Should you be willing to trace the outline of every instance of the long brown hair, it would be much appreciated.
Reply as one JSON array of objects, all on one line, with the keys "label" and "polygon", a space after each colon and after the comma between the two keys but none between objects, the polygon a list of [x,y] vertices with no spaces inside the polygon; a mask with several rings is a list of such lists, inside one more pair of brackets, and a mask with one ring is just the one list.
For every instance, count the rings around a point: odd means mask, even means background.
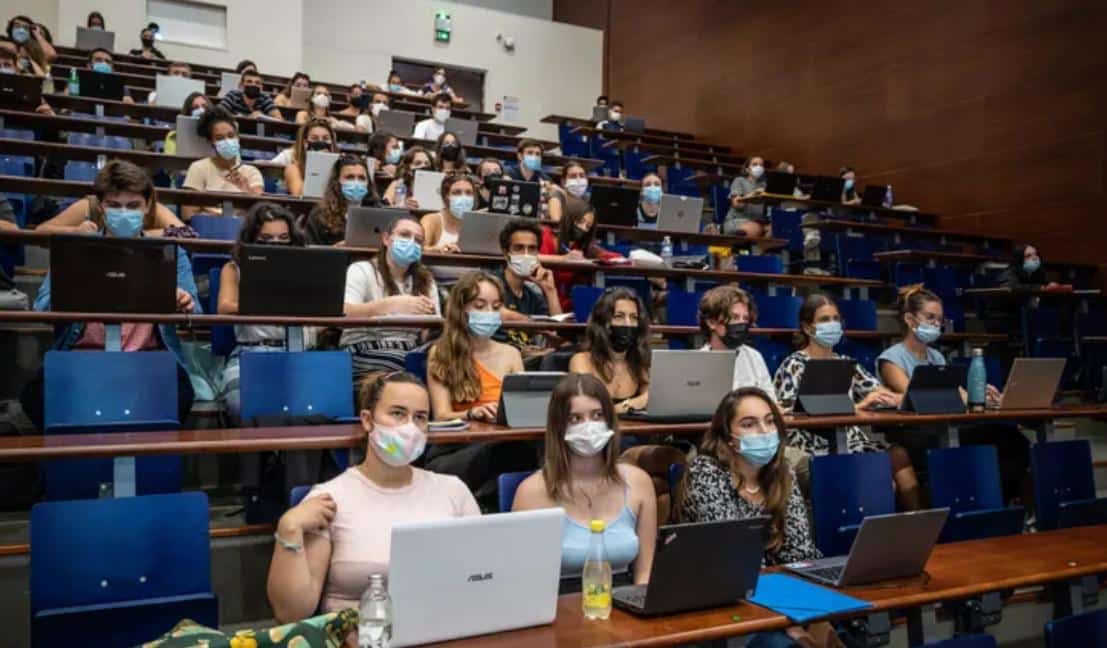
[{"label": "long brown hair", "polygon": [[[590,203],[567,194],[567,198],[564,203],[565,211],[558,226],[558,246],[571,247],[573,243],[571,233],[576,224],[583,220],[588,213],[594,213],[594,209]],[[593,244],[596,232],[596,224],[594,219],[592,228],[576,243],[580,251],[587,257],[591,257]]]},{"label": "long brown hair", "polygon": [[498,278],[486,272],[478,270],[463,275],[450,291],[446,307],[442,337],[432,346],[428,359],[428,374],[448,387],[451,400],[455,402],[467,402],[477,400],[481,393],[481,381],[473,359],[471,336],[464,307],[477,298],[481,283],[488,283],[494,286],[503,300],[504,293],[503,285]]},{"label": "long brown hair", "polygon": [[593,398],[600,402],[606,424],[614,433],[604,450],[604,479],[613,483],[624,483],[617,469],[620,450],[620,435],[611,397],[607,389],[601,381],[591,374],[568,374],[552,390],[549,403],[545,439],[544,460],[541,470],[545,481],[547,494],[554,501],[570,498],[573,484],[569,465],[572,454],[564,439],[571,412],[571,399],[575,396],[584,396]]},{"label": "long brown hair", "polygon": [[108,161],[97,174],[93,183],[93,193],[96,197],[97,209],[89,211],[89,219],[102,229],[105,225],[103,210],[103,201],[108,193],[128,192],[142,195],[148,205],[143,221],[143,230],[154,229],[156,221],[155,215],[157,207],[156,192],[153,182],[144,170],[131,162],[116,159]]},{"label": "long brown hair", "polygon": [[[761,491],[765,493],[764,508],[770,515],[770,531],[766,549],[778,550],[784,543],[786,510],[792,487],[792,474],[784,454],[785,423],[779,407],[764,391],[753,387],[744,387],[733,391],[722,399],[699,448],[700,454],[710,458],[730,473],[732,485],[737,492],[744,486],[744,480],[736,468],[737,453],[733,448],[731,425],[737,414],[738,405],[742,399],[749,397],[760,398],[771,410],[777,432],[781,437],[777,452],[771,461],[758,471],[758,480]],[[683,496],[688,486],[688,471],[685,471],[679,493]]]},{"label": "long brown hair", "polygon": [[823,293],[816,292],[808,295],[802,304],[799,311],[798,318],[799,328],[793,336],[793,347],[797,350],[804,349],[810,344],[811,340],[803,328],[805,324],[810,325],[814,325],[815,315],[818,309],[826,305],[836,305],[835,301],[828,295]]},{"label": "long brown hair", "polygon": [[340,233],[345,231],[348,202],[342,192],[340,179],[341,171],[345,166],[360,166],[365,170],[367,179],[369,179],[369,196],[376,196],[374,182],[369,177],[369,171],[366,162],[361,158],[355,155],[343,155],[336,160],[332,168],[320,205],[320,219],[326,230],[332,233]]},{"label": "long brown hair", "polygon": [[927,303],[934,302],[942,303],[941,297],[927,289],[921,283],[902,287],[898,292],[897,299],[897,307],[899,311],[899,323],[902,330],[906,333],[910,327],[906,324],[905,315],[910,314],[915,315],[923,309]]},{"label": "long brown hair", "polygon": [[326,130],[330,137],[331,145],[331,152],[337,152],[337,141],[335,131],[328,120],[320,118],[313,118],[302,124],[298,131],[293,149],[292,161],[298,166],[301,179],[305,178],[306,168],[306,138],[309,132],[314,128],[322,128]]},{"label": "long brown hair", "polygon": [[581,350],[588,353],[593,367],[606,384],[614,379],[614,352],[611,345],[609,327],[614,316],[615,306],[618,301],[627,300],[636,303],[638,311],[638,343],[627,350],[626,359],[629,371],[639,386],[648,382],[651,358],[649,347],[649,317],[643,302],[637,293],[626,287],[614,287],[605,291],[596,302],[589,317]]},{"label": "long brown hair", "polygon": [[[438,296],[431,293],[432,274],[428,268],[420,261],[407,266],[406,275],[412,277],[412,293],[416,295],[423,295],[437,301]],[[385,296],[392,296],[401,294],[399,287],[396,282],[387,263],[388,248],[382,241],[380,250],[376,257],[376,267],[384,288]],[[386,232],[391,236],[401,222],[409,221],[422,228],[420,221],[414,216],[410,214],[404,214],[391,221]]]},{"label": "long brown hair", "polygon": [[426,148],[417,145],[410,148],[405,151],[397,168],[396,177],[402,180],[407,188],[409,196],[413,193],[414,177],[415,170],[411,168],[417,154],[423,154],[427,159],[430,164],[422,169],[429,170],[433,170],[434,164],[434,160],[430,153]]},{"label": "long brown hair", "polygon": [[306,72],[298,71],[291,77],[290,77],[285,87],[281,90],[281,94],[283,95],[288,99],[292,99],[292,90],[296,81],[302,78],[308,81],[309,89],[311,85],[311,78]]}]

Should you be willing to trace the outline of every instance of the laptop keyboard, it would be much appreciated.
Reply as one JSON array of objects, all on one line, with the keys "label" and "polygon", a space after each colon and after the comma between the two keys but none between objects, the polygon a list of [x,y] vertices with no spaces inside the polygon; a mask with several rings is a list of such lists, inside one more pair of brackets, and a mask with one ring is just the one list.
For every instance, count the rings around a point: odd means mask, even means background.
[{"label": "laptop keyboard", "polygon": [[644,608],[647,590],[645,585],[633,586],[615,588],[612,593],[613,598],[623,603],[639,609]]},{"label": "laptop keyboard", "polygon": [[837,566],[809,569],[803,571],[804,575],[809,575],[826,580],[827,581],[837,583],[844,570],[845,565],[837,565]]}]

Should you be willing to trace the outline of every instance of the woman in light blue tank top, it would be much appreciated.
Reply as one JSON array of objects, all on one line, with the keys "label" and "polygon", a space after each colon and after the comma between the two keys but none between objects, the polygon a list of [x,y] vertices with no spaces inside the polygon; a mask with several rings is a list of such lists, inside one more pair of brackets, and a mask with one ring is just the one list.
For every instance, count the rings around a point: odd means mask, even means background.
[{"label": "woman in light blue tank top", "polygon": [[647,583],[652,564],[657,528],[656,499],[651,478],[636,466],[618,463],[619,437],[613,404],[606,388],[594,375],[570,374],[558,384],[552,392],[545,441],[545,454],[542,469],[523,481],[516,492],[512,510],[523,510],[559,507],[567,512],[562,537],[562,592],[578,589],[585,559],[592,537],[588,522],[597,519],[605,521],[604,542],[606,555],[618,582]]}]

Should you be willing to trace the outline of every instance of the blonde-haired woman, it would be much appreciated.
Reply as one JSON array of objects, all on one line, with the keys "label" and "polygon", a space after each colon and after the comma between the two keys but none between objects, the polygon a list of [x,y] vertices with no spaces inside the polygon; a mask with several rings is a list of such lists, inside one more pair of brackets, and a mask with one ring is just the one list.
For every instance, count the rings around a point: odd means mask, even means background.
[{"label": "blonde-haired woman", "polygon": [[298,130],[296,140],[292,150],[292,160],[285,166],[283,176],[289,194],[293,196],[301,196],[303,192],[305,183],[306,155],[309,150],[335,153],[338,149],[336,144],[337,140],[334,131],[329,121],[324,119],[311,119],[302,125]]}]

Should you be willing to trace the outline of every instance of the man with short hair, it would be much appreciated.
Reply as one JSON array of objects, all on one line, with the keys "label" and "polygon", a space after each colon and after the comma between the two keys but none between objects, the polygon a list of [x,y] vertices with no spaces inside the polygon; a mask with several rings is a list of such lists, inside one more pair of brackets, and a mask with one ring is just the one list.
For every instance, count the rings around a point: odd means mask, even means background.
[{"label": "man with short hair", "polygon": [[283,119],[280,111],[276,106],[270,96],[263,91],[262,77],[257,71],[248,69],[242,73],[238,89],[228,92],[221,101],[220,105],[235,115],[243,115],[256,118],[264,115],[278,120]]},{"label": "man with short hair", "polygon": [[623,120],[624,108],[622,101],[615,100],[608,105],[608,119],[601,121],[597,124],[597,129],[621,132],[625,129]]},{"label": "man with short hair", "polygon": [[414,128],[413,135],[414,139],[436,141],[445,131],[445,125],[451,114],[452,99],[449,94],[441,93],[435,96],[431,117],[417,123]]},{"label": "man with short hair", "polygon": [[[505,290],[501,316],[504,322],[529,321],[535,316],[560,315],[562,311],[552,271],[542,267],[538,257],[541,240],[541,229],[535,221],[519,219],[510,222],[501,230],[500,245],[505,261],[504,266],[493,273],[502,280]],[[533,345],[533,336],[530,331],[501,329],[495,339],[514,345],[524,352],[524,358],[537,351]]]},{"label": "man with short hair", "polygon": [[542,159],[543,149],[541,144],[533,139],[526,138],[521,140],[517,146],[517,166],[509,171],[507,175],[512,179],[529,182],[541,182],[548,181],[548,177],[542,170]]}]

